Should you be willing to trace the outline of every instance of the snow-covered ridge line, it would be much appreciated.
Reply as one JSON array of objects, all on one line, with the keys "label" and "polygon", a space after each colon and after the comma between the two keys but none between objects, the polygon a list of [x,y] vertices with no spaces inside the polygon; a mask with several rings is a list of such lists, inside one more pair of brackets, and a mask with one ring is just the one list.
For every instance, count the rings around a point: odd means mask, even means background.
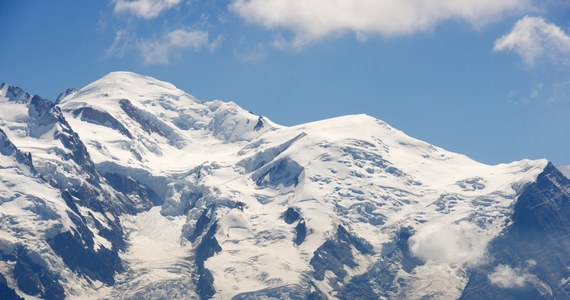
[{"label": "snow-covered ridge line", "polygon": [[[76,236],[92,236],[88,249],[105,261],[116,263],[99,275],[88,268],[59,264],[57,268],[65,268],[78,286],[62,285],[69,297],[125,298],[190,297],[228,299],[245,299],[249,297],[346,298],[372,297],[401,298],[439,297],[444,299],[459,298],[466,287],[471,269],[488,265],[495,242],[513,227],[519,198],[535,188],[537,180],[554,180],[560,187],[565,185],[546,160],[527,160],[490,166],[413,138],[377,119],[366,115],[345,116],[288,127],[277,125],[265,117],[253,115],[232,102],[201,101],[168,83],[129,72],[113,72],[81,89],[64,91],[56,104],[36,106],[25,92],[0,86],[0,128],[19,150],[30,153],[39,173],[46,176],[65,197],[62,203],[77,216],[74,227],[83,228]],[[13,274],[14,266],[0,262],[0,272],[16,292],[26,294]],[[50,259],[69,262],[68,253],[53,253]],[[160,243],[154,253],[147,248]],[[82,278],[96,282],[87,285]]]}]

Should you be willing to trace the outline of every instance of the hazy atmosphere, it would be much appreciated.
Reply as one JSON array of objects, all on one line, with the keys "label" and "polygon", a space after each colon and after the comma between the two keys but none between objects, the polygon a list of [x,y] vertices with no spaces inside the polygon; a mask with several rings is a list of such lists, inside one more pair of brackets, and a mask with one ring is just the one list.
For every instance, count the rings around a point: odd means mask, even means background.
[{"label": "hazy atmosphere", "polygon": [[237,0],[227,1],[143,0],[133,1],[116,0],[112,1],[4,1],[0,4],[0,62],[0,81],[17,85],[33,93],[52,99],[68,87],[81,87],[112,71],[124,70],[152,76],[170,82],[201,99],[232,101],[257,114],[261,114],[280,124],[291,125],[347,114],[365,113],[385,121],[415,137],[486,163],[506,162],[526,158],[546,158],[558,165],[569,163],[570,101],[570,4],[566,1],[496,0],[443,1],[333,1]]}]

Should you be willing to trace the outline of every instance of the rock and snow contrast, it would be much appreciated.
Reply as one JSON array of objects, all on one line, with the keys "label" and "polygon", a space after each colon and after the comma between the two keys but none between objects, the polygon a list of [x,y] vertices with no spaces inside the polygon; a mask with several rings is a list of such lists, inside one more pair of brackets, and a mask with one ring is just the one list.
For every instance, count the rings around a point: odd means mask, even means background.
[{"label": "rock and snow contrast", "polygon": [[201,101],[168,83],[128,72],[114,72],[83,88],[67,90],[54,102],[30,95],[18,87],[2,84],[0,93],[0,299],[364,299],[478,299],[482,298],[545,299],[570,299],[570,181],[544,159],[489,166],[410,137],[380,120],[364,115],[347,116],[290,127],[281,126],[245,110],[234,103]]}]

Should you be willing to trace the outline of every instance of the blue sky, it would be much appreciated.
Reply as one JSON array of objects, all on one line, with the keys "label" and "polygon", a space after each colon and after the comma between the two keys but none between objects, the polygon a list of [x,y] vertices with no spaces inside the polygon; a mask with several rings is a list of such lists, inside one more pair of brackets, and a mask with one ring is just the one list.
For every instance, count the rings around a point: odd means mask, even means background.
[{"label": "blue sky", "polygon": [[125,70],[152,76],[167,81],[204,100],[231,100],[254,113],[266,115],[277,123],[292,125],[346,114],[365,113],[383,120],[412,136],[487,163],[507,162],[524,158],[546,158],[557,164],[570,164],[570,2],[562,0],[423,0],[229,0],[224,1],[148,0],[71,1],[8,0],[0,2],[0,81],[15,84],[30,92],[52,99],[68,87],[81,87],[112,71]]}]

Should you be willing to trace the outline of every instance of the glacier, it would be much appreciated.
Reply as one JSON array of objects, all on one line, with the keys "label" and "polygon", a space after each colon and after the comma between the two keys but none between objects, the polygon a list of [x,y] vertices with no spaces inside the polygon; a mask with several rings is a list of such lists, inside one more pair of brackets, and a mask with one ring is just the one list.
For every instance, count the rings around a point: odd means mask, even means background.
[{"label": "glacier", "polygon": [[0,84],[0,273],[0,299],[333,299],[478,299],[482,298],[519,299],[570,299],[570,259],[566,254],[570,246],[570,180],[546,160],[524,160],[490,166],[411,137],[380,120],[366,115],[350,115],[289,127],[276,124],[265,116],[254,115],[231,101],[203,101],[166,82],[129,72],[113,72],[82,88],[65,90],[55,102],[31,95],[18,87]]}]

